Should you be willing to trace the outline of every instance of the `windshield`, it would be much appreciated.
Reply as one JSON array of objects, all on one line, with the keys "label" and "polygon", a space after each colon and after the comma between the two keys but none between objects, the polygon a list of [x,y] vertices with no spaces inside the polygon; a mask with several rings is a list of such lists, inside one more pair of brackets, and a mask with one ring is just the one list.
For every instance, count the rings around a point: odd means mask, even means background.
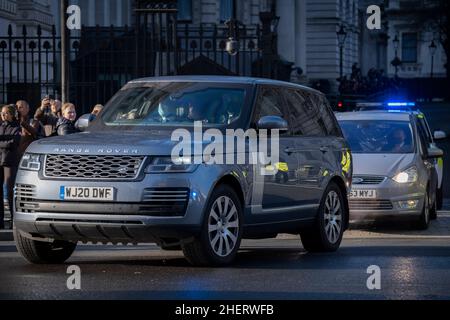
[{"label": "windshield", "polygon": [[353,153],[375,154],[379,153],[386,154],[414,153],[414,146],[412,130],[409,122],[403,121],[366,121],[356,120],[354,121],[340,121],[340,122],[344,135],[349,143]]},{"label": "windshield", "polygon": [[199,121],[206,126],[225,126],[235,122],[240,118],[246,97],[246,89],[224,85],[220,86],[215,84],[199,83],[172,83],[133,84],[124,88],[111,100],[102,116],[103,123],[108,126],[193,126],[194,122]]}]

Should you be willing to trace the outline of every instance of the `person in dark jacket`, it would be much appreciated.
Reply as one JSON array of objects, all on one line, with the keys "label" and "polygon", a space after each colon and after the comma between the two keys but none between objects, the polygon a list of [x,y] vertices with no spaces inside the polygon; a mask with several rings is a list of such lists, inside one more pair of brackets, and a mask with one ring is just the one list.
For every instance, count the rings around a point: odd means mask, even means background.
[{"label": "person in dark jacket", "polygon": [[[4,221],[3,188],[4,183],[7,186],[8,202],[11,212],[11,218],[13,218],[13,214],[12,210],[13,206],[13,192],[15,179],[19,162],[19,154],[18,150],[20,139],[21,127],[15,116],[16,112],[14,104],[9,106],[4,106],[1,111],[1,118],[3,122],[0,126],[0,152],[1,156],[0,165],[0,194],[1,198],[0,207],[0,229],[4,229]],[[10,227],[12,230],[12,222]]]},{"label": "person in dark jacket", "polygon": [[19,147],[19,158],[21,158],[25,152],[25,151],[31,143],[39,138],[41,138],[40,135],[43,135],[39,121],[30,118],[29,114],[30,110],[29,105],[25,100],[21,100],[16,103],[16,106],[18,115],[18,119],[22,129],[21,132],[21,139]]},{"label": "person in dark jacket", "polygon": [[72,134],[81,132],[80,131],[75,125],[77,115],[75,107],[72,103],[65,103],[62,108],[62,118],[60,118],[58,122],[56,127],[57,133],[60,137],[61,136]]}]

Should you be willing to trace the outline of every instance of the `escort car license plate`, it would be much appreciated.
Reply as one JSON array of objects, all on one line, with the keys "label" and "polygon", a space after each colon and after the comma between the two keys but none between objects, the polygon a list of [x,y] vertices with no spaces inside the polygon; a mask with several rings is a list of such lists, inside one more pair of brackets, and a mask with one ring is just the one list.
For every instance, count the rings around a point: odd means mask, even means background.
[{"label": "escort car license plate", "polygon": [[377,198],[377,194],[376,190],[352,190],[349,195],[349,198],[354,199],[375,199]]}]

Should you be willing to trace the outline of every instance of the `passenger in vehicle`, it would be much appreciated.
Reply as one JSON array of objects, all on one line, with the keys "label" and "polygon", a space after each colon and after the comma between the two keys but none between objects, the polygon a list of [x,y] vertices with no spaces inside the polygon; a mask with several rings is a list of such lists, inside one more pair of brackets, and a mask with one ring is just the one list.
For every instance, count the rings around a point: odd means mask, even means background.
[{"label": "passenger in vehicle", "polygon": [[197,103],[195,104],[190,104],[189,107],[189,112],[187,117],[190,121],[194,122],[198,121],[202,122],[206,124],[210,122],[208,120],[206,117],[206,111],[207,111],[205,107]]},{"label": "passenger in vehicle", "polygon": [[227,112],[227,118],[225,123],[230,124],[236,120],[240,115],[242,108],[242,98],[235,94],[227,94],[223,96],[223,100],[224,108]]},{"label": "passenger in vehicle", "polygon": [[177,114],[177,105],[178,105],[177,101],[174,101],[170,99],[166,99],[166,100],[160,103],[158,109],[158,116],[160,117],[159,121],[163,123],[169,123],[176,122],[179,120]]}]

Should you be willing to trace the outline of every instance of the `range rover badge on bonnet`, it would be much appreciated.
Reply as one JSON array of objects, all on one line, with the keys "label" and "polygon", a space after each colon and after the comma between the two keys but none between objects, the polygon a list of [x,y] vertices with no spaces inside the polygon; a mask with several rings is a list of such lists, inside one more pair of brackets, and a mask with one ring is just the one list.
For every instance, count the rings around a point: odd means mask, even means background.
[{"label": "range rover badge on bonnet", "polygon": [[109,148],[100,148],[96,150],[87,148],[62,148],[57,147],[52,151],[54,152],[67,153],[77,154],[90,153],[111,154],[137,154],[140,152],[136,149],[131,149]]}]

